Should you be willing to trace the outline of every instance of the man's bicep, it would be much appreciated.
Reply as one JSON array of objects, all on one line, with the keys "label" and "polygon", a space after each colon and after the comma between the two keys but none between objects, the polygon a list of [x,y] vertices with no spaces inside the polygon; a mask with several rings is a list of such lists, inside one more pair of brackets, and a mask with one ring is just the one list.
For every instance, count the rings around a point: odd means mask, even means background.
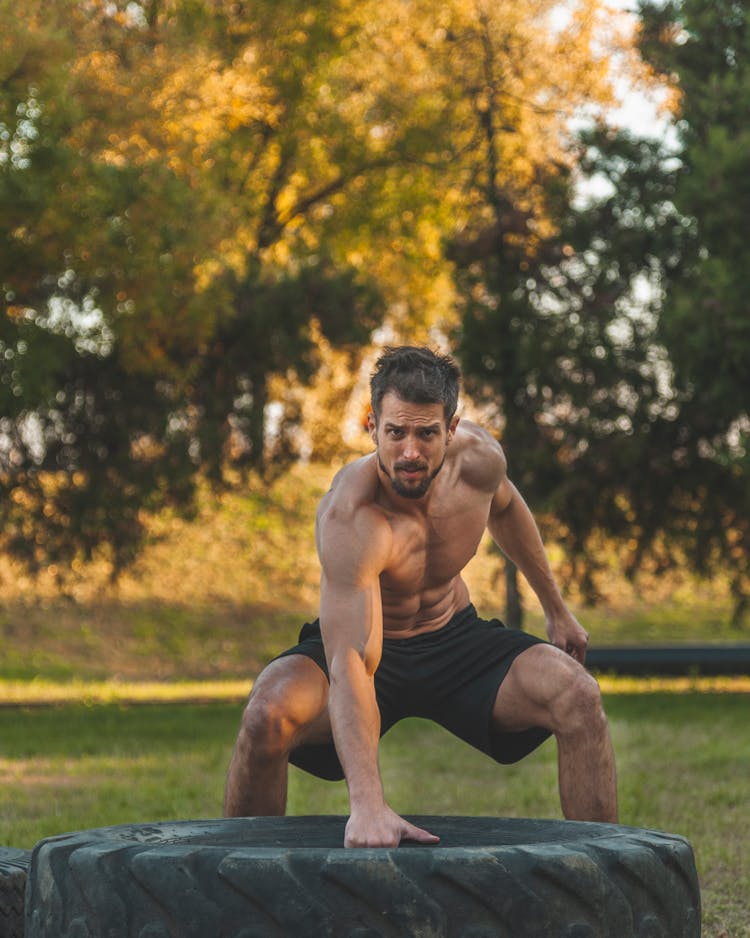
[{"label": "man's bicep", "polygon": [[498,517],[504,513],[518,493],[518,491],[508,477],[504,474],[493,495],[490,511],[491,517]]},{"label": "man's bicep", "polygon": [[320,613],[321,631],[329,667],[333,668],[339,656],[347,657],[353,653],[364,661],[368,672],[373,673],[379,661],[382,648],[382,613],[379,583],[377,577],[370,583],[353,584],[336,578],[329,578],[324,571],[321,581],[321,596]]},{"label": "man's bicep", "polygon": [[379,577],[385,565],[389,548],[389,531],[378,525],[367,524],[367,519],[353,518],[346,523],[328,523],[321,533],[320,558],[322,567],[320,620],[324,643],[330,666],[335,655],[354,652],[365,660],[369,667],[374,667],[379,659],[382,643],[382,612]]}]

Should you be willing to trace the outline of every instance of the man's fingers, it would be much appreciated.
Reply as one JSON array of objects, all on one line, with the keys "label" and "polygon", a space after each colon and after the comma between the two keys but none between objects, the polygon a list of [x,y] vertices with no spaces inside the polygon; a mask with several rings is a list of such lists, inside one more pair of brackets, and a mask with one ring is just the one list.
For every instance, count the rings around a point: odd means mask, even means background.
[{"label": "man's fingers", "polygon": [[425,844],[434,844],[439,842],[439,837],[410,823],[386,807],[385,813],[364,817],[351,815],[346,825],[344,841],[344,847],[397,847],[402,841],[407,840]]},{"label": "man's fingers", "polygon": [[581,664],[583,664],[585,660],[587,647],[585,643],[579,645],[570,643],[565,649],[569,656]]},{"label": "man's fingers", "polygon": [[402,832],[402,840],[408,840],[428,844],[438,843],[440,839],[438,836],[416,826],[406,823]]}]

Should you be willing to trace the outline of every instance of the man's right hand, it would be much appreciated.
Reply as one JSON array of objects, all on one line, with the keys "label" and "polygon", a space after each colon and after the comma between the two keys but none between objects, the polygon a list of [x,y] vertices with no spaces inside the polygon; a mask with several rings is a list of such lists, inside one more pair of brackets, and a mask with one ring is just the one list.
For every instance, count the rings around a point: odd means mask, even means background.
[{"label": "man's right hand", "polygon": [[411,824],[399,816],[386,804],[380,804],[377,808],[353,810],[346,825],[344,847],[397,847],[404,839],[424,844],[435,844],[439,842],[439,837]]}]

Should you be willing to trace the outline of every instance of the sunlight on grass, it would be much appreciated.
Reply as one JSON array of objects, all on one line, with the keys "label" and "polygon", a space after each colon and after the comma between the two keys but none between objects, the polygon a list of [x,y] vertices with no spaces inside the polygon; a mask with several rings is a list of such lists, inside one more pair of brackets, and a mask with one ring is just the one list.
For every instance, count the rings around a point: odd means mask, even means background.
[{"label": "sunlight on grass", "polygon": [[750,693],[750,675],[712,676],[636,677],[603,675],[597,678],[603,694],[649,694],[658,693],[681,694],[697,693],[702,694],[745,694]]},{"label": "sunlight on grass", "polygon": [[0,680],[0,705],[54,705],[68,703],[100,704],[107,703],[178,703],[228,701],[240,701],[247,697],[252,685],[250,680],[159,682],[150,681],[138,682],[104,681],[91,682],[78,680],[63,682],[36,679],[28,682]]},{"label": "sunlight on grass", "polygon": [[[247,697],[252,687],[252,680],[168,681],[94,681],[72,680],[67,682],[36,679],[30,681],[0,680],[0,706],[59,705],[69,703],[82,703],[88,705],[112,703],[130,704],[141,703],[241,702]],[[750,676],[633,677],[602,675],[597,678],[604,694],[651,694],[656,693],[679,694],[701,693],[722,694],[750,694]]]}]

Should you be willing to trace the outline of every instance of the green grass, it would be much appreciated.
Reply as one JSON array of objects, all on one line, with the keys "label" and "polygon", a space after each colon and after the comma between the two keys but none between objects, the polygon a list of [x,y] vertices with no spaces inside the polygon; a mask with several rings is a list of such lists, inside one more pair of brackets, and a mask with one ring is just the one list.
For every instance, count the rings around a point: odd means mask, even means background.
[{"label": "green grass", "polygon": [[[29,847],[43,837],[67,831],[130,822],[216,817],[220,814],[224,776],[240,714],[240,704],[218,703],[210,705],[99,705],[0,711],[0,843]],[[748,715],[750,696],[739,694],[608,694],[606,701],[618,758],[622,823],[684,834],[695,849],[703,897],[705,938],[747,938],[750,934],[750,866],[746,830],[750,807]],[[517,766],[500,767],[424,720],[407,720],[390,732],[381,745],[381,766],[388,796],[395,809],[403,813],[560,817],[554,742],[549,742]],[[347,813],[344,783],[324,783],[293,769],[290,775],[289,810],[294,814]]]}]

